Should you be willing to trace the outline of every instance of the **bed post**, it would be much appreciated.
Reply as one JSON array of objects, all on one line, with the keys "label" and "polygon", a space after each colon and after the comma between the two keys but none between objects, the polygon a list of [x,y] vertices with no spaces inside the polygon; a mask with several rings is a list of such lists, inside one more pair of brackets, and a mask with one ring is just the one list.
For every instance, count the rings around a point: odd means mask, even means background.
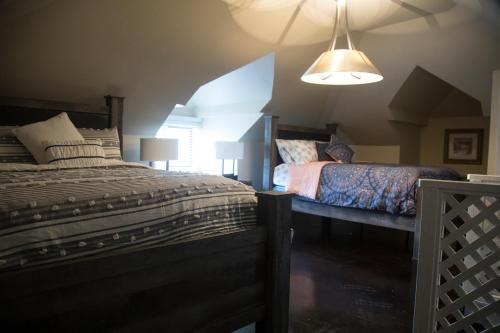
[{"label": "bed post", "polygon": [[108,108],[109,112],[109,121],[108,128],[117,127],[118,132],[120,141],[120,149],[123,153],[123,121],[124,101],[124,97],[120,97],[107,95],[103,98],[105,98],[106,107]]},{"label": "bed post", "polygon": [[265,292],[266,302],[266,313],[264,321],[257,323],[257,331],[271,333],[288,333],[289,305],[290,262],[291,242],[291,234],[290,230],[291,212],[291,203],[292,193],[271,191],[273,192],[261,192],[257,193],[259,203],[258,208],[258,216],[259,222],[267,226],[268,233],[267,237],[268,241],[268,259],[266,288]]},{"label": "bed post", "polygon": [[277,162],[276,160],[277,154],[277,148],[275,142],[276,137],[277,139],[278,130],[279,116],[265,115],[264,118],[265,123],[264,138],[264,152],[263,175],[263,190],[268,191],[272,190],[273,178],[273,172]]},{"label": "bed post", "polygon": [[326,130],[331,133],[329,134],[336,135],[337,133],[337,128],[338,124],[336,123],[329,123],[327,124],[326,125]]}]

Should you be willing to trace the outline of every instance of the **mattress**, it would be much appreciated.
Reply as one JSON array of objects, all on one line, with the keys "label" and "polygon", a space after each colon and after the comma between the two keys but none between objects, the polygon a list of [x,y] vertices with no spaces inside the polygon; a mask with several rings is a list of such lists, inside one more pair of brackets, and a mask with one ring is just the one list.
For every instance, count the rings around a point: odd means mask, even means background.
[{"label": "mattress", "polygon": [[[457,180],[461,177],[454,171],[448,168],[363,163],[343,164],[331,163],[324,166],[321,173],[315,202],[336,206],[357,208],[380,211],[395,214],[411,216],[416,214],[417,187],[419,179],[430,179]],[[289,179],[289,173],[287,164],[281,164],[275,168],[274,178],[275,190],[286,190]]]},{"label": "mattress", "polygon": [[114,254],[155,246],[162,246],[251,229],[256,226],[256,197],[253,189],[241,183],[219,176],[158,171],[140,165],[118,161],[108,161],[106,166],[87,168],[68,168],[62,169],[52,166],[9,164],[0,165],[0,273],[32,267],[61,264],[69,261]]}]

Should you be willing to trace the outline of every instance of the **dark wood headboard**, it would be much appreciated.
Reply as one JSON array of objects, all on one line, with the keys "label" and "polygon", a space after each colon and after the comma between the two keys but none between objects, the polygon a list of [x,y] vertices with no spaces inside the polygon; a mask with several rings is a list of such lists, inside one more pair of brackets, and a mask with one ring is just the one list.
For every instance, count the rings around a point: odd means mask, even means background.
[{"label": "dark wood headboard", "polygon": [[337,124],[327,124],[325,129],[320,129],[307,127],[279,124],[279,117],[277,116],[266,115],[264,118],[265,123],[264,142],[264,154],[263,177],[263,190],[267,191],[272,189],[274,168],[283,162],[278,152],[275,139],[300,140],[330,141],[331,135],[336,133]]},{"label": "dark wood headboard", "polygon": [[0,125],[11,126],[22,125],[45,120],[62,112],[66,112],[76,127],[81,128],[95,128],[99,129],[117,127],[120,139],[121,148],[123,148],[123,114],[124,98],[108,95],[104,97],[104,105],[100,106],[96,106],[85,104],[47,100],[19,98],[13,97],[0,97]]}]

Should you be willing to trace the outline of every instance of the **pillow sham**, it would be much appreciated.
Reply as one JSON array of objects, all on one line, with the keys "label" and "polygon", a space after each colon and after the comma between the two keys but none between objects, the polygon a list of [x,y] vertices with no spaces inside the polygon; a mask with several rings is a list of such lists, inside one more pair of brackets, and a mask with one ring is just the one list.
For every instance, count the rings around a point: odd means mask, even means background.
[{"label": "pillow sham", "polygon": [[51,164],[61,166],[83,167],[94,166],[99,166],[105,164],[105,153],[103,149],[101,140],[75,140],[71,141],[43,141],[44,150],[48,164]]},{"label": "pillow sham", "polygon": [[285,163],[307,163],[319,160],[316,150],[315,141],[307,140],[288,140],[276,139],[276,141],[280,155]]},{"label": "pillow sham", "polygon": [[85,140],[75,127],[65,112],[64,112],[47,120],[18,127],[15,127],[12,131],[18,139],[34,157],[37,162],[43,164],[47,163],[46,156],[42,142],[59,140],[57,141]]},{"label": "pillow sham", "polygon": [[314,144],[316,144],[316,149],[318,157],[318,161],[334,161],[331,156],[328,155],[325,151],[325,149],[331,144],[328,142],[320,142],[318,141]]},{"label": "pillow sham", "polygon": [[82,135],[85,140],[96,140],[98,139],[102,141],[102,146],[105,153],[105,158],[108,159],[122,160],[120,146],[120,141],[117,128],[115,126],[114,128],[104,129],[78,128],[79,133]]},{"label": "pillow sham", "polygon": [[282,163],[284,164],[280,164],[274,168],[273,177],[273,184],[279,186],[286,187],[288,186],[289,176],[289,164]]},{"label": "pillow sham", "polygon": [[293,160],[291,156],[288,152],[286,148],[287,146],[288,148],[288,142],[289,140],[276,139],[276,142],[279,154],[281,157],[284,163],[293,163]]},{"label": "pillow sham", "polygon": [[0,163],[19,163],[36,164],[36,162],[32,155],[18,139],[12,134],[9,137],[8,135],[2,136],[2,133],[0,133]]},{"label": "pillow sham", "polygon": [[329,144],[325,151],[334,161],[336,161],[344,163],[351,163],[354,152],[350,147],[343,143],[332,143],[334,144]]}]

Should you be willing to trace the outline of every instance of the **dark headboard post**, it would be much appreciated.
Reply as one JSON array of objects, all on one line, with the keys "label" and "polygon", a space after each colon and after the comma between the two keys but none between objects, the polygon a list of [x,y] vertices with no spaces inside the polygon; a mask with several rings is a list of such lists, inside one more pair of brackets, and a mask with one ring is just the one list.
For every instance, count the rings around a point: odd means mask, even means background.
[{"label": "dark headboard post", "polygon": [[116,127],[119,135],[120,143],[120,149],[123,153],[123,121],[124,101],[124,97],[120,97],[108,95],[106,95],[105,98],[106,105],[109,111],[109,128]]},{"label": "dark headboard post", "polygon": [[339,124],[333,123],[330,123],[326,124],[326,130],[332,134],[332,135],[336,135],[337,133],[337,125]]},{"label": "dark headboard post", "polygon": [[276,144],[276,139],[297,140],[306,140],[327,141],[331,141],[331,135],[336,134],[337,124],[333,123],[327,124],[325,129],[312,128],[308,127],[279,124],[279,116],[264,115],[265,122],[264,141],[264,154],[263,177],[263,190],[266,191],[272,190],[273,186],[273,177],[274,169],[278,164],[283,162],[279,156]]},{"label": "dark headboard post", "polygon": [[277,137],[278,131],[279,116],[265,115],[264,118],[265,123],[264,136],[264,151],[263,174],[263,191],[269,191],[272,189],[273,181],[273,176],[274,168],[276,165],[277,147],[275,141]]}]

